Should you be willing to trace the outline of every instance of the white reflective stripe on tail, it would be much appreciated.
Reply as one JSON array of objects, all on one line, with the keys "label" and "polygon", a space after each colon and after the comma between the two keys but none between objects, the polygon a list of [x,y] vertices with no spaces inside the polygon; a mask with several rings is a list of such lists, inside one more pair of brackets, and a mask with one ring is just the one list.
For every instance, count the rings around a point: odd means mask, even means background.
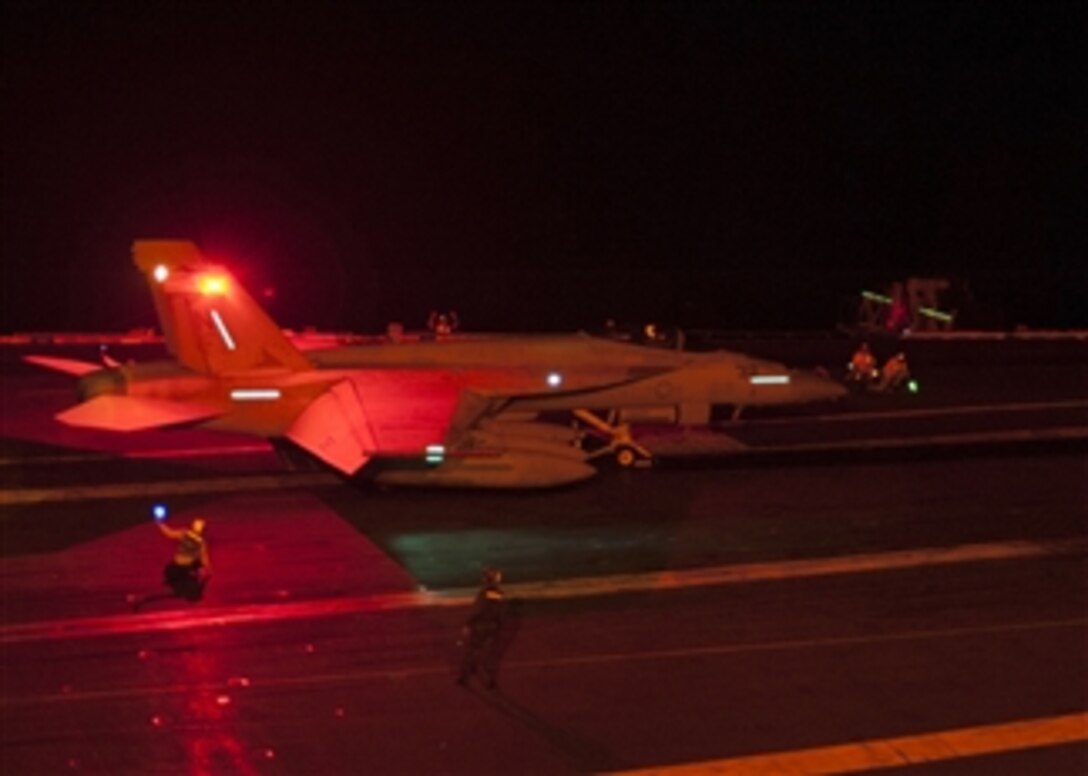
[{"label": "white reflective stripe on tail", "polygon": [[236,350],[236,345],[221,317],[217,310],[211,308],[210,315],[224,343],[228,350],[232,351]]}]

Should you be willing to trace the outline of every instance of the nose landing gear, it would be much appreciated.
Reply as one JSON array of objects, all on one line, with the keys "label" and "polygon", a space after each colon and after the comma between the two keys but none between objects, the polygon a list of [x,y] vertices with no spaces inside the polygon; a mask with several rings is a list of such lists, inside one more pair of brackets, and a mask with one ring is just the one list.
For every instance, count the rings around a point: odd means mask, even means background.
[{"label": "nose landing gear", "polygon": [[623,468],[629,468],[639,465],[651,465],[653,458],[652,453],[645,447],[633,439],[629,424],[616,422],[613,414],[606,420],[588,410],[579,409],[573,412],[576,418],[605,436],[609,440],[606,445],[588,454],[590,459],[614,454],[617,465]]}]

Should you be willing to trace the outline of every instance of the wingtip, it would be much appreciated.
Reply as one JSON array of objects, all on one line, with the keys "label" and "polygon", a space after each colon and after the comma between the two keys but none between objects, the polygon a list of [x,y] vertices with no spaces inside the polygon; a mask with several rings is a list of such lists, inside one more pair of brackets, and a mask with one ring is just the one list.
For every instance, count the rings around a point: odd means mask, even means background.
[{"label": "wingtip", "polygon": [[49,370],[77,376],[83,376],[102,369],[103,365],[74,359],[37,355],[23,355],[23,361]]}]

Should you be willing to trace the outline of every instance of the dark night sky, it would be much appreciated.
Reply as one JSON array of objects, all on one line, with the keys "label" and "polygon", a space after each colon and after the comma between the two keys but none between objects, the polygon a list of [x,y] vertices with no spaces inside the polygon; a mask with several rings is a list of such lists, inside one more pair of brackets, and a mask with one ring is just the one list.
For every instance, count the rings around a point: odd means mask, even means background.
[{"label": "dark night sky", "polygon": [[913,274],[967,279],[988,322],[1088,327],[1085,216],[1087,35],[1079,3],[975,3],[258,3],[5,3],[3,22],[3,291],[0,330],[117,329],[151,324],[150,304],[127,256],[132,239],[143,236],[189,237],[226,259],[255,293],[274,287],[271,310],[284,325],[380,330],[389,319],[420,326],[429,308],[457,307],[469,329],[591,328],[605,316],[744,328],[831,327],[847,294]]}]

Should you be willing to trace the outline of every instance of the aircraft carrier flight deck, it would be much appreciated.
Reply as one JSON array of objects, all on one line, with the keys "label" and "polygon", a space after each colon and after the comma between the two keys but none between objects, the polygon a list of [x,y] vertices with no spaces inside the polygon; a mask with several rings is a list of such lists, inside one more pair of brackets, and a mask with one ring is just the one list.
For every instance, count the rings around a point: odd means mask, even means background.
[{"label": "aircraft carrier flight deck", "polygon": [[[6,773],[817,773],[896,767],[916,774],[1082,773],[1088,766],[1088,499],[1085,459],[1088,419],[1085,340],[1056,341],[903,341],[920,391],[887,396],[857,393],[831,405],[716,415],[710,429],[643,430],[655,464],[626,468],[603,456],[592,479],[562,488],[522,491],[433,490],[352,484],[320,467],[293,469],[263,440],[199,430],[162,430],[125,434],[62,427],[52,416],[74,402],[72,379],[22,362],[27,353],[98,359],[98,343],[37,342],[0,346],[3,424],[0,446],[0,572],[3,577],[1,770]],[[485,567],[501,568],[508,607],[493,690],[474,680],[457,686],[460,632]],[[161,572],[173,549],[150,519],[153,505],[167,505],[171,526],[204,517],[214,573],[199,603],[163,597],[133,612],[132,601],[161,591]],[[854,344],[848,338],[722,338],[706,343],[840,376]],[[112,344],[113,359],[146,359],[156,345]]]}]

